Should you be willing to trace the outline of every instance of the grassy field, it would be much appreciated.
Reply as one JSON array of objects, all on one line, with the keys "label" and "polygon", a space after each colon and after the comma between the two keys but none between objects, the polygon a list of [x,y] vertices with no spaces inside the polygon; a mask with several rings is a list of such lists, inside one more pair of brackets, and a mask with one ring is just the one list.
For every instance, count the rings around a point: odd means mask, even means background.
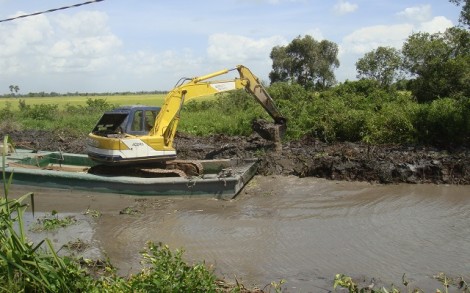
[{"label": "grassy field", "polygon": [[[59,109],[64,109],[66,105],[81,106],[85,106],[87,99],[105,99],[107,103],[114,105],[135,105],[137,104],[153,106],[161,106],[165,100],[166,94],[136,94],[134,95],[118,95],[74,96],[41,97],[16,97],[0,98],[0,108],[3,108],[7,102],[10,102],[12,106],[12,110],[18,110],[18,105],[20,99],[25,101],[27,105],[36,105],[43,104],[58,105]],[[198,100],[201,101],[213,99],[213,96],[199,98]]]},{"label": "grassy field", "polygon": [[10,98],[0,98],[0,107],[2,108],[9,101],[12,105],[12,110],[18,110],[18,103],[20,99],[25,101],[27,105],[50,104],[57,104],[61,110],[67,105],[81,106],[85,106],[88,98],[93,99],[105,99],[108,103],[122,105],[141,104],[154,106],[158,106],[162,105],[165,98],[165,94],[143,94],[141,95],[125,95],[81,96],[68,96],[46,97],[22,97],[18,98],[14,97]]}]

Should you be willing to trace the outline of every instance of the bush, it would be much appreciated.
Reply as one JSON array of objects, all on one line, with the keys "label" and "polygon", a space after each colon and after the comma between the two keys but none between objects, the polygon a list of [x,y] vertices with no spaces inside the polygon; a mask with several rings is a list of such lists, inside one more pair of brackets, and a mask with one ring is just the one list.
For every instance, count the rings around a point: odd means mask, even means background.
[{"label": "bush", "polygon": [[87,114],[98,113],[102,114],[103,112],[111,110],[117,107],[117,105],[114,105],[107,102],[106,99],[95,99],[87,98],[86,105],[86,106],[77,105],[73,105],[67,104],[65,108],[65,112],[71,114]]},{"label": "bush", "polygon": [[408,105],[397,105],[397,103],[385,103],[380,110],[369,117],[366,122],[366,133],[363,138],[363,140],[369,143],[394,143],[407,144],[416,142],[416,131],[413,122],[413,113],[412,106],[409,108],[405,107]]},{"label": "bush", "polygon": [[306,89],[298,84],[290,84],[282,82],[278,82],[272,84],[267,90],[270,95],[273,99],[279,110],[282,115],[287,118],[287,124],[286,139],[296,139],[305,135],[311,131],[312,125],[311,117],[312,115],[310,112],[311,108],[314,104],[315,94],[306,90]]},{"label": "bush", "polygon": [[309,97],[309,92],[305,88],[300,85],[295,83],[291,84],[283,82],[276,82],[271,85],[267,90],[272,98],[277,102],[283,100],[293,101],[294,102],[304,100]]},{"label": "bush", "polygon": [[12,110],[11,109],[11,104],[10,102],[6,102],[4,108],[0,110],[0,119],[3,120],[9,120],[13,118],[14,116],[14,114]]},{"label": "bush", "polygon": [[27,105],[22,106],[24,107],[20,107],[21,114],[25,116],[30,119],[36,120],[51,121],[56,120],[59,113],[58,106],[57,104],[39,104],[31,106]]},{"label": "bush", "polygon": [[215,100],[211,101],[195,102],[191,102],[184,106],[179,124],[179,131],[202,136],[214,134],[241,135],[248,135],[252,133],[251,126],[252,120],[261,117],[267,118],[268,116],[263,109],[255,100],[252,96],[244,91],[240,90],[227,93],[218,94]]},{"label": "bush", "polygon": [[459,99],[445,98],[435,100],[430,104],[423,104],[417,116],[416,123],[420,142],[428,144],[432,144],[442,146],[453,146],[465,144],[470,144],[470,99],[463,97]]},{"label": "bush", "polygon": [[359,95],[365,97],[374,96],[378,92],[385,92],[385,91],[378,81],[370,79],[363,79],[356,81],[345,81],[344,83],[340,84],[331,90],[337,95],[342,96],[349,94],[354,94]]},{"label": "bush", "polygon": [[89,111],[96,112],[103,112],[115,108],[115,105],[111,104],[106,101],[106,99],[95,99],[87,98],[86,105],[85,109]]}]

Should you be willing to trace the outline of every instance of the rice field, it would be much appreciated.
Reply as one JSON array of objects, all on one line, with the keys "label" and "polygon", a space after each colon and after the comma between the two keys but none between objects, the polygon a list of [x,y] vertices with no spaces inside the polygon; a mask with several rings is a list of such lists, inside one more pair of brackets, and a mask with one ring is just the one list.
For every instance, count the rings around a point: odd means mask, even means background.
[{"label": "rice field", "polygon": [[80,106],[79,105],[85,106],[87,99],[105,99],[108,103],[116,105],[127,105],[140,104],[154,106],[161,106],[165,98],[165,94],[142,94],[126,95],[109,95],[77,96],[68,96],[46,97],[16,97],[0,98],[0,108],[3,108],[7,102],[11,102],[12,110],[17,110],[20,99],[25,101],[27,105],[47,104],[58,105],[59,109],[64,109],[68,105]]}]

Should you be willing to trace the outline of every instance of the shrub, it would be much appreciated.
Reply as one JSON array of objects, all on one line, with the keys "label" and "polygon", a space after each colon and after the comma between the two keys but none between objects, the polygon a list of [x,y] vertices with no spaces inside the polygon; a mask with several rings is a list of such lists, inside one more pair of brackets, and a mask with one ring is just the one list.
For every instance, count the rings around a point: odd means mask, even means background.
[{"label": "shrub", "polygon": [[11,104],[10,102],[6,102],[4,108],[0,110],[0,119],[3,120],[9,120],[13,118],[14,116],[14,114],[12,110],[11,109]]},{"label": "shrub", "polygon": [[87,98],[86,105],[86,110],[96,112],[101,112],[109,110],[115,107],[115,105],[111,104],[106,101],[106,99],[95,99]]},{"label": "shrub", "polygon": [[297,101],[304,100],[309,97],[309,92],[305,88],[300,85],[295,83],[291,84],[284,82],[276,82],[271,85],[267,90],[272,98],[277,102],[281,100],[287,100],[295,102]]},{"label": "shrub", "polygon": [[28,106],[30,105],[20,108],[21,114],[25,116],[30,119],[37,120],[53,121],[53,120],[57,119],[57,116],[59,113],[57,104],[37,104],[32,106]]},{"label": "shrub", "polygon": [[86,114],[99,113],[101,114],[106,111],[112,110],[112,109],[117,107],[117,105],[114,105],[107,102],[106,99],[97,99],[87,98],[86,104],[85,106],[79,105],[73,105],[67,104],[65,107],[65,112],[71,114]]},{"label": "shrub", "polygon": [[431,103],[422,105],[416,120],[417,127],[420,141],[424,143],[442,146],[452,146],[470,143],[470,98],[463,97],[459,99],[445,98],[435,100]]},{"label": "shrub", "polygon": [[179,131],[199,135],[223,134],[232,135],[248,135],[252,133],[251,126],[252,120],[261,117],[267,118],[267,115],[261,106],[255,100],[252,96],[244,91],[240,90],[227,93],[218,94],[215,100],[211,101],[196,102],[188,103],[183,109],[179,126]]},{"label": "shrub", "polygon": [[401,106],[396,103],[386,103],[378,112],[368,118],[366,122],[366,133],[363,138],[363,140],[369,143],[399,143],[404,144],[416,142],[416,131],[413,122],[413,110],[409,109],[405,106]]},{"label": "shrub", "polygon": [[370,79],[363,79],[356,81],[346,81],[333,88],[332,90],[336,95],[343,96],[349,94],[357,94],[366,97],[370,96],[374,96],[378,92],[385,92],[385,91],[378,81]]}]

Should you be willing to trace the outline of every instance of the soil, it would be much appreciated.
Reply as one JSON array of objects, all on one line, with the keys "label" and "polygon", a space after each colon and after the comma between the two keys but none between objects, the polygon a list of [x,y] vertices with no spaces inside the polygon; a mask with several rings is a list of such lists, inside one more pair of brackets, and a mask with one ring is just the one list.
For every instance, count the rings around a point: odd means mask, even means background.
[{"label": "soil", "polygon": [[[207,137],[198,137],[179,133],[174,140],[179,159],[251,158],[255,157],[260,159],[258,175],[293,175],[301,177],[317,177],[336,180],[363,181],[382,183],[424,183],[447,184],[470,184],[470,150],[466,148],[448,150],[422,146],[372,145],[346,142],[334,143],[326,143],[311,137],[306,137],[297,141],[283,142],[281,151],[276,144],[263,138],[255,133],[248,137],[237,136],[215,135]],[[38,150],[57,151],[72,153],[86,153],[87,135],[76,136],[61,132],[29,130],[27,131],[14,131],[9,134],[16,147]]]}]

